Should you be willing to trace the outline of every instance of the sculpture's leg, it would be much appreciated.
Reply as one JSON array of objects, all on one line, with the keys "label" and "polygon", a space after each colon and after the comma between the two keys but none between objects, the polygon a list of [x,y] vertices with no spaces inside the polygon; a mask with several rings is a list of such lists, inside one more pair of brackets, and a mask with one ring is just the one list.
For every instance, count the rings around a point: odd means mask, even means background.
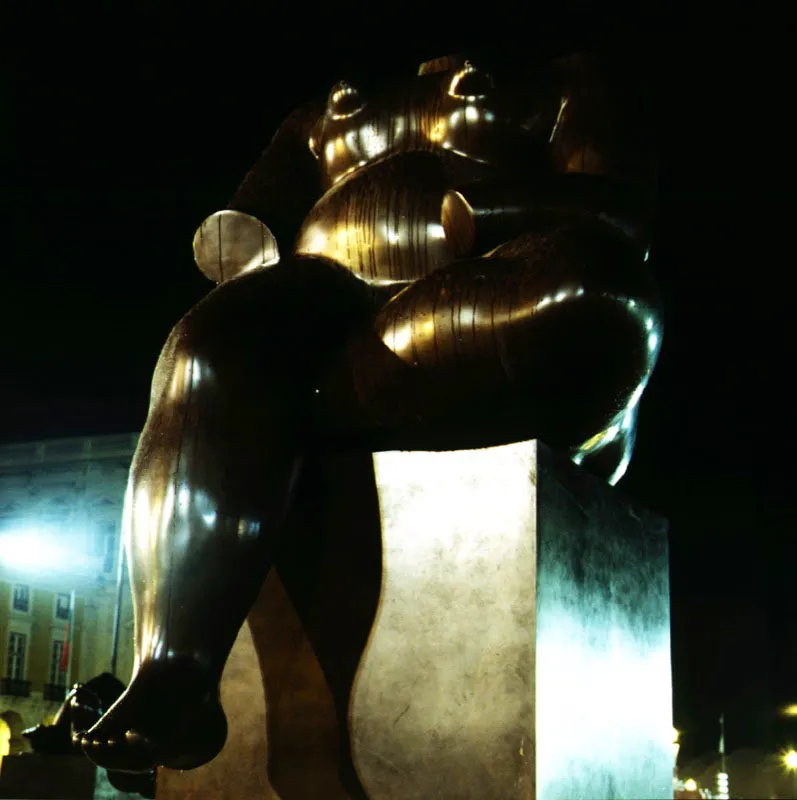
[{"label": "sculpture's leg", "polygon": [[[312,264],[242,277],[219,287],[181,321],[167,340],[154,376],[150,413],[133,462],[125,510],[125,524],[136,619],[136,663],[130,687],[82,740],[84,751],[105,768],[142,771],[158,765],[189,769],[210,760],[222,748],[227,728],[218,697],[218,685],[227,656],[272,561],[304,447],[312,390],[312,375],[324,353],[340,338],[343,322],[356,316],[348,299],[353,278],[343,279],[326,265]],[[317,291],[308,291],[302,281],[311,279]]]},{"label": "sculpture's leg", "polygon": [[[448,449],[475,448],[538,437],[558,448],[586,454],[608,479],[626,459],[634,437],[621,427],[624,420],[633,421],[633,409],[656,362],[661,342],[660,302],[639,251],[611,232],[581,227],[522,237],[494,252],[492,257],[458,261],[414,283],[390,300],[377,316],[375,337],[354,341],[351,357],[363,414],[383,437],[376,449]],[[623,445],[602,462],[595,459],[599,449],[613,439]]]}]

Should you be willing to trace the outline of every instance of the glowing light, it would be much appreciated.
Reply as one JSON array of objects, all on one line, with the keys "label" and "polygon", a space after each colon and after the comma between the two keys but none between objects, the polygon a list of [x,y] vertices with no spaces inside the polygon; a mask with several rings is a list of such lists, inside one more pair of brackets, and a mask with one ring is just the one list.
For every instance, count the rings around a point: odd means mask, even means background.
[{"label": "glowing light", "polygon": [[797,770],[797,751],[792,749],[782,755],[783,764],[790,770]]},{"label": "glowing light", "polygon": [[0,763],[1,765],[3,756],[9,755],[10,750],[10,746],[11,731],[6,721],[0,718]]},{"label": "glowing light", "polygon": [[647,331],[652,331],[654,325],[654,321],[652,317],[648,317],[645,323]]},{"label": "glowing light", "polygon": [[648,338],[648,344],[649,350],[654,351],[657,347],[659,339],[657,333],[651,333]]},{"label": "glowing light", "polygon": [[69,571],[89,567],[91,562],[72,547],[66,547],[59,542],[64,539],[55,531],[42,531],[33,529],[0,534],[0,563],[11,569],[39,572]]},{"label": "glowing light", "polygon": [[719,772],[717,775],[717,796],[718,800],[729,800],[729,787],[728,774],[724,772]]},{"label": "glowing light", "polygon": [[644,262],[647,262],[649,259],[650,254],[650,250],[648,248],[645,252],[644,258]]},{"label": "glowing light", "polygon": [[485,121],[490,122],[494,121],[495,120],[495,116],[493,112],[489,111],[485,111],[484,113],[484,117]]},{"label": "glowing light", "polygon": [[544,296],[536,305],[537,309],[543,308],[552,302],[552,298],[549,296]]},{"label": "glowing light", "polygon": [[697,783],[694,779],[690,778],[684,782],[684,787],[686,791],[693,792],[697,790]]},{"label": "glowing light", "polygon": [[438,223],[429,223],[427,226],[427,234],[430,238],[437,239],[445,239],[445,234],[444,229],[442,225]]},{"label": "glowing light", "polygon": [[217,519],[217,515],[215,511],[211,511],[211,512],[203,514],[202,515],[203,522],[209,527],[215,525]]},{"label": "glowing light", "polygon": [[465,111],[465,119],[470,122],[474,122],[478,121],[479,117],[479,111],[476,107],[472,106],[468,106]]},{"label": "glowing light", "polygon": [[389,243],[394,245],[399,243],[400,239],[398,232],[386,228],[386,238]]},{"label": "glowing light", "polygon": [[335,151],[335,145],[334,141],[328,141],[325,147],[325,157],[328,163],[334,161]]},{"label": "glowing light", "polygon": [[797,704],[792,704],[783,708],[781,713],[785,716],[793,717],[797,717]]},{"label": "glowing light", "polygon": [[554,296],[554,302],[560,302],[567,298],[570,294],[567,290],[563,290],[559,292]]}]

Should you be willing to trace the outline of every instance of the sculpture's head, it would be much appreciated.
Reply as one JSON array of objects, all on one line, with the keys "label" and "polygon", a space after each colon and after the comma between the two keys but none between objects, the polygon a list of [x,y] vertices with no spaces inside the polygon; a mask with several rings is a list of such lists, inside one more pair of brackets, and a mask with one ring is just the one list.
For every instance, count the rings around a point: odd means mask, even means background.
[{"label": "sculpture's head", "polygon": [[518,167],[518,160],[534,141],[535,122],[524,101],[525,90],[520,82],[516,85],[502,85],[480,64],[463,56],[449,56],[423,63],[416,76],[374,92],[346,81],[337,82],[329,93],[324,112],[312,130],[309,145],[320,164],[326,186],[330,186],[354,172],[392,155],[415,151],[444,153],[481,163]]}]

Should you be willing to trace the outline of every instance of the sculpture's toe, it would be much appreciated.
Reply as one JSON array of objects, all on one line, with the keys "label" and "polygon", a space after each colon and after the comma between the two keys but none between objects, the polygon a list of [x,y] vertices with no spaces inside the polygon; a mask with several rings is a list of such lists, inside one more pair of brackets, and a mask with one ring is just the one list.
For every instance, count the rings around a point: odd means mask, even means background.
[{"label": "sculpture's toe", "polygon": [[227,724],[218,696],[218,686],[194,663],[167,662],[144,665],[125,692],[96,725],[80,738],[80,745],[86,755],[98,765],[112,771],[144,773],[161,766],[177,769],[192,769],[212,760],[222,748],[226,738]]},{"label": "sculpture's toe", "polygon": [[134,731],[130,730],[123,734],[111,735],[107,733],[89,733],[80,738],[80,745],[86,755],[97,764],[109,770],[118,770],[126,772],[146,772],[152,769],[157,759],[155,749],[149,740]]}]

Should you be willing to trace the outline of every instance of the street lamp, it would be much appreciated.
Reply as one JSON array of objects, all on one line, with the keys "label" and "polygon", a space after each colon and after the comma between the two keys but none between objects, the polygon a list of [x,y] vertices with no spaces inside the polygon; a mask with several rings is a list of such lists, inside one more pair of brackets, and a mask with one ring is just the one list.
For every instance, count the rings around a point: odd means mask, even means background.
[{"label": "street lamp", "polygon": [[684,782],[684,789],[689,792],[695,792],[697,789],[697,783],[694,779],[690,778]]},{"label": "street lamp", "polygon": [[792,779],[792,795],[797,798],[797,751],[791,749],[782,754],[782,762],[786,769],[791,773]]}]

